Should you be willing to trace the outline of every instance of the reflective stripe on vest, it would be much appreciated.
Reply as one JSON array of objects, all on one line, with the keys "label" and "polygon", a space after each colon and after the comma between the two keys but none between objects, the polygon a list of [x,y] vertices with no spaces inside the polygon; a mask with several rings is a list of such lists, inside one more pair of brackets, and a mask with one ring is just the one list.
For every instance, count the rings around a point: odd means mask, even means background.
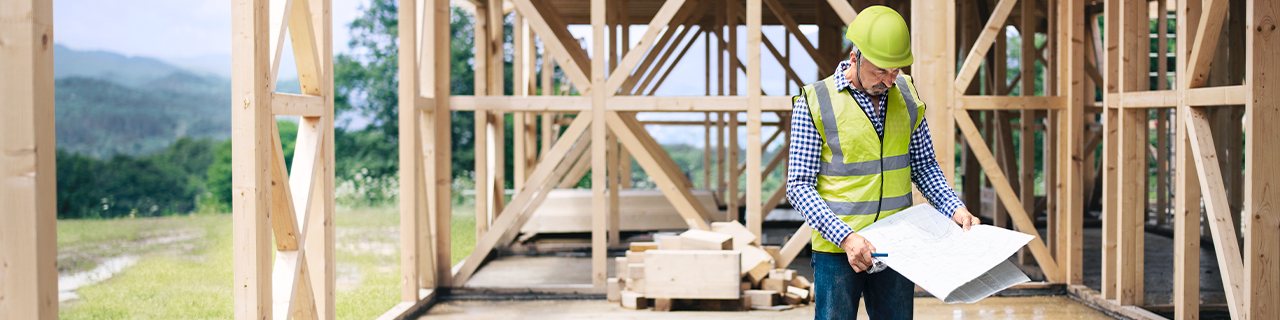
[{"label": "reflective stripe on vest", "polygon": [[[888,90],[883,134],[877,134],[868,116],[853,97],[847,93],[833,92],[834,76],[804,87],[801,94],[811,103],[810,110],[824,140],[819,166],[817,186],[819,194],[834,214],[856,231],[880,218],[886,217],[912,205],[909,144],[911,134],[919,124],[919,114],[923,108],[918,103],[909,76],[901,75],[895,80],[895,87]],[[824,252],[842,252],[836,245],[822,238],[815,230],[812,237],[814,251]],[[841,131],[851,141],[842,141]]]}]

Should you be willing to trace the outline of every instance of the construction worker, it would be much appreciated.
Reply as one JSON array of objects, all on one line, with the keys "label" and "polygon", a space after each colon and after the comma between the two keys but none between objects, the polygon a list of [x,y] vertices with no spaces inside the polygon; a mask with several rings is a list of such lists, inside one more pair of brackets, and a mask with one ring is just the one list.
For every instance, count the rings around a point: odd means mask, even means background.
[{"label": "construction worker", "polygon": [[900,71],[913,63],[909,31],[903,18],[895,10],[882,6],[871,6],[860,12],[849,26],[845,36],[855,45],[847,61],[842,61],[830,77],[804,87],[799,95],[794,97],[787,188],[788,199],[805,217],[806,223],[814,229],[811,238],[817,319],[856,319],[860,297],[866,296],[867,312],[872,319],[908,319],[912,317],[914,284],[894,270],[874,261],[875,246],[856,232],[874,222],[911,206],[913,181],[929,202],[965,230],[980,223],[957,197],[937,164],[928,127],[924,118],[925,104],[919,97],[910,77]]}]

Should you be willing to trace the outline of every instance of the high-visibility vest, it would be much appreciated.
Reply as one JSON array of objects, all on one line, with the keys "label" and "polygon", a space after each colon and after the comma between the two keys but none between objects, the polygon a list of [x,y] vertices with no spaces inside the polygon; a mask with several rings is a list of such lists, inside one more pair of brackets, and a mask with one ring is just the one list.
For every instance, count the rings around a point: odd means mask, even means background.
[{"label": "high-visibility vest", "polygon": [[[925,109],[909,76],[899,74],[894,86],[886,93],[887,97],[883,139],[879,136],[869,117],[850,94],[836,91],[834,75],[821,81],[803,87],[801,94],[805,96],[813,122],[823,141],[816,185],[816,190],[832,212],[853,229],[857,231],[878,220],[887,217],[912,205],[909,146],[912,133],[920,124]],[[826,240],[816,229],[811,235],[812,249],[819,252],[838,253],[844,252],[839,246]],[[909,94],[903,94],[901,88],[908,88]]]}]

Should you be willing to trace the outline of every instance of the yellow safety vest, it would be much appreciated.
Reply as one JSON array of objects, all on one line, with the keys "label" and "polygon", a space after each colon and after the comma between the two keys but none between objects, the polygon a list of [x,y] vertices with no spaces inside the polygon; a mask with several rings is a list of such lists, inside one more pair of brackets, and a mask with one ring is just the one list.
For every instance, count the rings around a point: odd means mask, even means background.
[{"label": "yellow safety vest", "polygon": [[[894,87],[887,92],[886,114],[883,139],[878,135],[869,117],[850,94],[836,91],[834,75],[823,80],[803,87],[801,94],[805,96],[813,122],[823,141],[816,188],[820,196],[835,214],[856,232],[881,218],[887,217],[912,205],[909,146],[911,135],[921,122],[920,117],[925,109],[908,75],[898,75]],[[816,229],[811,235],[812,249],[819,252],[844,253],[839,246],[826,240]],[[907,88],[911,94],[903,94],[900,88]]]}]

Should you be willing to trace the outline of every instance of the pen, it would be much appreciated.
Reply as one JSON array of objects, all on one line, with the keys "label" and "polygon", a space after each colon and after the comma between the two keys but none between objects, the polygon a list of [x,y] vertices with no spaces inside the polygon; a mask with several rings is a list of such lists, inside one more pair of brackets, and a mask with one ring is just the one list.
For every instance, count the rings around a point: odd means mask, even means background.
[{"label": "pen", "polygon": [[889,255],[886,253],[871,253],[871,256],[874,257],[886,257]]}]

